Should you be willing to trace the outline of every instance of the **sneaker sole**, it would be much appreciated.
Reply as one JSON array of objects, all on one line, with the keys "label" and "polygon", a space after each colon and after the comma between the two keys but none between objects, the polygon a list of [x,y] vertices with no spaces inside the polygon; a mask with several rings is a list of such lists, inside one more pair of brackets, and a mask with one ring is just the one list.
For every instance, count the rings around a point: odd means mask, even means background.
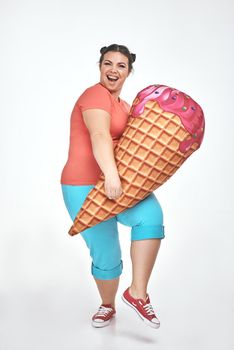
[{"label": "sneaker sole", "polygon": [[111,319],[110,319],[106,321],[100,322],[92,321],[92,326],[96,328],[101,328],[109,325],[113,317],[115,317],[115,314],[114,314]]},{"label": "sneaker sole", "polygon": [[125,298],[122,294],[122,300],[129,306],[136,311],[140,318],[142,320],[148,325],[154,328],[158,329],[160,327],[160,323],[157,324],[157,323],[150,322],[149,320],[142,316],[140,312],[129,302],[127,301],[129,300],[125,299]]}]

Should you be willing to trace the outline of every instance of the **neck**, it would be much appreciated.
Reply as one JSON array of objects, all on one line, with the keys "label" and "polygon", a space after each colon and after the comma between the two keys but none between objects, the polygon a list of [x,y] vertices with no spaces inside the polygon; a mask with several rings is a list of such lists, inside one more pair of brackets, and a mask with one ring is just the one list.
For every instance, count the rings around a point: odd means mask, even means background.
[{"label": "neck", "polygon": [[121,91],[116,91],[118,92],[110,92],[111,94],[114,98],[115,99],[119,101],[120,101],[120,96],[119,98],[120,92]]},{"label": "neck", "polygon": [[120,95],[121,90],[115,91],[111,91],[103,84],[102,83],[102,82],[99,83],[102,85],[107,89],[108,89],[108,90],[115,100],[116,99],[118,101],[120,101],[119,95]]}]

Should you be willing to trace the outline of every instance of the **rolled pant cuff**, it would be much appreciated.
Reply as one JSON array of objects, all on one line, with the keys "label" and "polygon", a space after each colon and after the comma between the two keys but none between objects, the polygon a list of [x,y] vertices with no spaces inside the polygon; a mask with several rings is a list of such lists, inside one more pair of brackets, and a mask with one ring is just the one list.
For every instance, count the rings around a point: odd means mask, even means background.
[{"label": "rolled pant cuff", "polygon": [[164,230],[164,226],[162,225],[147,225],[143,226],[136,226],[132,228],[131,235],[131,240],[141,240],[155,238],[161,239],[165,238]]},{"label": "rolled pant cuff", "polygon": [[110,270],[103,270],[96,267],[95,267],[92,262],[91,268],[91,272],[94,277],[98,279],[105,280],[109,280],[114,279],[120,276],[122,272],[123,268],[123,263],[121,259],[121,263],[116,267]]}]

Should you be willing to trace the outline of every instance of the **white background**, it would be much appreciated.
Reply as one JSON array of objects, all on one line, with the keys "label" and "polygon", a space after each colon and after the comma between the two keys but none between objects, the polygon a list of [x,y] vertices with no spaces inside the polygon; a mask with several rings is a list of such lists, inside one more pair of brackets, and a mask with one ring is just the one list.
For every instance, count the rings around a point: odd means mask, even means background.
[{"label": "white background", "polygon": [[[234,215],[233,192],[233,97],[232,88],[234,81],[233,66],[234,0],[195,0],[93,1],[57,0],[23,1],[0,0],[0,26],[1,40],[0,70],[1,95],[0,112],[1,124],[0,133],[1,151],[0,174],[1,204],[0,281],[0,350],[105,349],[131,348],[163,349],[234,349],[233,328],[234,321],[233,246],[233,219]],[[130,228],[119,225],[124,267],[116,300],[117,316],[109,327],[98,329],[91,328],[90,320],[100,304],[100,298],[94,281],[90,273],[90,260],[89,253],[80,235],[70,237],[67,232],[72,223],[64,205],[60,185],[60,175],[67,158],[69,139],[70,115],[75,102],[83,90],[99,80],[98,62],[100,47],[113,43],[127,45],[137,56],[133,72],[126,82],[121,97],[131,103],[138,91],[151,84],[164,84],[185,91],[202,106],[206,120],[206,131],[202,147],[193,154],[172,178],[155,192],[163,208],[166,238],[163,240],[148,288],[152,303],[161,321],[161,327],[158,331],[145,326],[134,311],[123,305],[121,294],[131,283]]]}]

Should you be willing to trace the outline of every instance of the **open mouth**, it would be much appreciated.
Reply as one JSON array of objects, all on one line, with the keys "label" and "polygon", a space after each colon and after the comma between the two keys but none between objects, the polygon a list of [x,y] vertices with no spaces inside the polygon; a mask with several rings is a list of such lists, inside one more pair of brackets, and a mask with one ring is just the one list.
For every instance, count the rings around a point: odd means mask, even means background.
[{"label": "open mouth", "polygon": [[112,82],[116,82],[119,78],[115,76],[109,75],[107,75],[108,80]]}]

